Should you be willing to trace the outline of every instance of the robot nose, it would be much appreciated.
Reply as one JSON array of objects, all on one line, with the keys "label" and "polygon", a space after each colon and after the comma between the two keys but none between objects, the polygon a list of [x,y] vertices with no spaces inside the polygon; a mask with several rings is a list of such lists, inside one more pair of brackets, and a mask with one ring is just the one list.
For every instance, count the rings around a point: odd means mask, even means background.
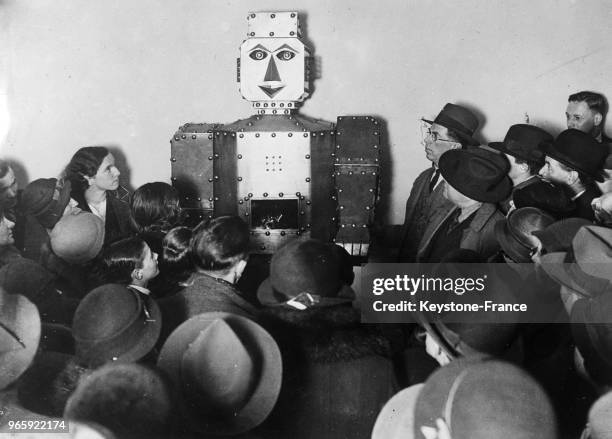
[{"label": "robot nose", "polygon": [[280,77],[273,56],[271,56],[268,65],[264,79],[264,81],[280,81]]}]

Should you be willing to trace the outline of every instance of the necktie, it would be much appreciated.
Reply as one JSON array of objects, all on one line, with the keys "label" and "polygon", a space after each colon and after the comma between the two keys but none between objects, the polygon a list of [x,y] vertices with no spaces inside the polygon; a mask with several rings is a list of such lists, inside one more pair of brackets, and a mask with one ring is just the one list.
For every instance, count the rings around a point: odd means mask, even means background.
[{"label": "necktie", "polygon": [[429,184],[429,191],[432,192],[435,186],[439,179],[440,175],[440,170],[438,169],[437,168]]}]

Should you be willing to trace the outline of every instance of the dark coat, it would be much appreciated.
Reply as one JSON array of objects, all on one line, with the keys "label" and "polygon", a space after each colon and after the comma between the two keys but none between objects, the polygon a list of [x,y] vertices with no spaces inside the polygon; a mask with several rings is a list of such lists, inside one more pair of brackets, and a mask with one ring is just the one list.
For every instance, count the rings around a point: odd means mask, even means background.
[{"label": "dark coat", "polygon": [[591,203],[594,198],[601,196],[601,191],[594,185],[590,185],[585,191],[584,193],[574,200],[576,208],[572,213],[572,217],[577,217],[584,218],[591,221],[595,221],[595,217],[594,212],[591,206]]},{"label": "dark coat", "polygon": [[[472,219],[469,225],[463,232],[460,244],[460,248],[474,250],[485,260],[492,256],[501,248],[494,234],[494,226],[497,221],[504,219],[503,214],[497,209],[496,205],[488,203],[483,203]],[[438,211],[436,216],[432,217],[423,235],[417,255],[417,261],[426,255],[433,238],[437,231],[447,218],[455,212],[456,208],[448,211],[449,212]]]},{"label": "dark coat", "polygon": [[397,382],[391,360],[391,345],[376,326],[360,324],[360,313],[348,304],[337,306],[300,311],[282,307],[267,308],[262,311],[262,325],[267,328],[279,344],[283,360],[283,382],[279,399],[274,410],[261,429],[266,433],[262,436],[273,438],[348,438],[352,439],[369,438],[376,418],[382,407],[397,390]]},{"label": "dark coat", "polygon": [[443,195],[443,184],[439,183],[431,192],[429,188],[430,182],[435,172],[435,168],[431,167],[421,173],[415,180],[412,187],[410,195],[406,203],[406,208],[399,253],[399,260],[403,262],[414,262],[424,232],[430,222],[432,217],[443,215],[452,209],[453,205],[450,201],[446,200]]},{"label": "dark coat", "polygon": [[[105,226],[104,248],[109,244],[132,235],[132,231],[130,223],[130,217],[129,194],[124,188],[120,187],[115,191],[107,191],[107,200]],[[78,207],[84,211],[91,212],[91,210],[84,198],[84,194],[79,194],[73,193],[71,197],[78,202]]]},{"label": "dark coat", "polygon": [[162,334],[160,338],[164,340],[176,327],[189,318],[205,312],[228,312],[252,319],[256,319],[258,312],[256,307],[243,297],[241,292],[228,282],[222,281],[202,273],[197,273],[186,283],[186,287],[174,295],[162,298],[157,301],[162,313]]}]

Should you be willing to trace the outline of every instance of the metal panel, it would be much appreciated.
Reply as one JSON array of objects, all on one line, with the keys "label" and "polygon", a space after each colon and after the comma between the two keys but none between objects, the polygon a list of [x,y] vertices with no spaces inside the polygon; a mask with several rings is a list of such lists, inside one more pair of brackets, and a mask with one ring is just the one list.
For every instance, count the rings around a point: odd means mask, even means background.
[{"label": "metal panel", "polygon": [[374,218],[374,211],[378,193],[378,165],[335,165],[335,176],[340,222],[340,227],[336,236],[336,242],[344,246],[350,254],[366,256],[370,240],[369,227]]},{"label": "metal panel", "polygon": [[214,136],[213,176],[214,198],[214,216],[231,215],[238,215],[237,190],[237,165],[236,142],[236,133],[225,131],[215,131]]},{"label": "metal panel", "polygon": [[379,150],[380,146],[380,124],[375,118],[368,116],[343,116],[338,117],[336,129],[337,163],[360,164],[371,164],[378,163]]},{"label": "metal panel", "polygon": [[213,207],[213,135],[211,131],[215,128],[215,124],[188,124],[179,128],[171,140],[171,178],[173,186],[179,191],[181,202],[190,223],[194,222],[211,214]]},{"label": "metal panel", "polygon": [[334,181],[334,166],[333,164],[335,159],[333,130],[326,131],[312,132],[311,145],[312,203],[311,234],[312,237],[329,243],[335,235],[337,227],[337,217],[336,213],[337,205],[335,194]]}]

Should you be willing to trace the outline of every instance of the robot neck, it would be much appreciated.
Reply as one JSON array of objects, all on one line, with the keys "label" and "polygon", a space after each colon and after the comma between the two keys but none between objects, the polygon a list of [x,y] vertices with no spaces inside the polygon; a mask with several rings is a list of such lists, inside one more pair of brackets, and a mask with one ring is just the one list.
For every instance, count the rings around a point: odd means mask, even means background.
[{"label": "robot neck", "polygon": [[264,115],[288,115],[293,114],[297,112],[299,103],[295,102],[253,102],[253,108],[256,108],[257,114]]}]

